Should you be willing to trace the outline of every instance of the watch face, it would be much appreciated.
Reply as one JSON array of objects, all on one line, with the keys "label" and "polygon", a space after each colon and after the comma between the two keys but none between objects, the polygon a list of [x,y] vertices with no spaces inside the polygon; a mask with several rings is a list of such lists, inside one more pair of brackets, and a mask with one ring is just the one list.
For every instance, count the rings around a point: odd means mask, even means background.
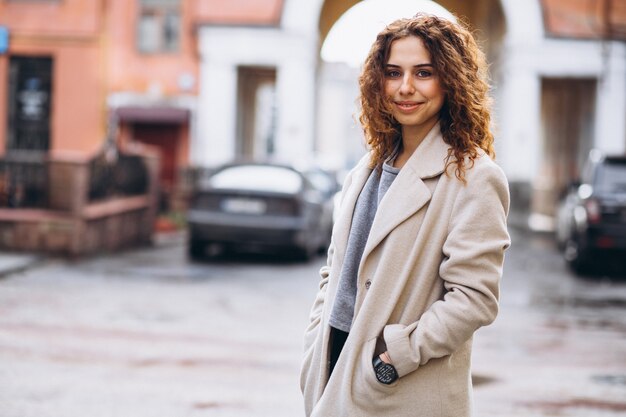
[{"label": "watch face", "polygon": [[398,377],[397,373],[394,367],[391,364],[383,363],[376,366],[376,374],[377,378],[381,383],[386,384],[390,384],[394,382]]}]

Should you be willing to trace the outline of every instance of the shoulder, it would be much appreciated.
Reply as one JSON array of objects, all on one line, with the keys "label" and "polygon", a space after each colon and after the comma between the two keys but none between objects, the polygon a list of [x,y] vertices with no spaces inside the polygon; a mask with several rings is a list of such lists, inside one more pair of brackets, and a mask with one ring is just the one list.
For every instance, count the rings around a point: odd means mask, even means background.
[{"label": "shoulder", "polygon": [[366,152],[352,170],[352,171],[356,171],[361,169],[365,169],[369,168],[370,163],[371,159],[371,150],[370,152]]},{"label": "shoulder", "polygon": [[[454,173],[454,169],[450,169],[447,176],[455,185],[451,186],[457,191],[456,200],[476,199],[483,204],[492,204],[497,200],[508,210],[510,199],[508,181],[502,169],[491,157],[481,150],[478,155],[474,160],[466,159],[465,166],[464,181],[458,179]],[[456,163],[451,166],[455,167]]]},{"label": "shoulder", "polygon": [[508,182],[502,168],[488,155],[483,151],[479,149],[478,156],[473,160],[467,159],[465,163],[465,177],[468,186],[474,186],[481,183],[488,182],[502,185],[508,189]]},{"label": "shoulder", "polygon": [[357,163],[354,167],[350,169],[346,175],[344,182],[344,187],[350,183],[355,174],[363,170],[370,170],[369,165],[371,157],[371,152],[367,152]]},{"label": "shoulder", "polygon": [[506,219],[508,215],[510,206],[510,198],[508,182],[501,168],[487,155],[482,152],[472,161],[466,159],[464,181],[455,177],[453,169],[441,178],[445,181],[442,191],[444,197],[441,207],[448,211],[449,231],[456,228],[463,230],[470,230],[482,233],[495,230],[506,230]]}]

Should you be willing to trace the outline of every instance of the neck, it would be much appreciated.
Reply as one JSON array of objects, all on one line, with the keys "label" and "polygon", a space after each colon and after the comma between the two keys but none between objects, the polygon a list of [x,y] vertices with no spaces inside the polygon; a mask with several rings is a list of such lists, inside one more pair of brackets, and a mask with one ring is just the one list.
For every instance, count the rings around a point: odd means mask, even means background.
[{"label": "neck", "polygon": [[434,118],[430,123],[418,126],[402,126],[402,153],[405,154],[411,155],[417,148],[422,142],[426,136],[435,125],[438,121],[438,118]]}]

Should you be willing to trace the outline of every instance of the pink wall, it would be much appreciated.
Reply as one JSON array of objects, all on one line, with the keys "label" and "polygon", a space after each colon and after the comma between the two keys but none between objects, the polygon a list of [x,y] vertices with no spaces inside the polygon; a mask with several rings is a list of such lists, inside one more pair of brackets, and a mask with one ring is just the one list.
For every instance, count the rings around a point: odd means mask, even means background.
[{"label": "pink wall", "polygon": [[[110,92],[130,91],[140,93],[146,93],[151,87],[159,90],[164,96],[182,94],[197,94],[198,65],[197,48],[191,14],[193,10],[191,0],[183,0],[181,8],[182,17],[180,47],[179,52],[151,54],[142,54],[137,50],[135,37],[138,14],[137,2],[125,0],[109,0],[107,29],[108,33],[108,88]],[[178,85],[178,80],[181,74],[190,73],[196,80],[195,87],[189,91],[183,91]]]},{"label": "pink wall", "polygon": [[590,39],[597,39],[601,38],[610,31],[612,39],[626,40],[626,1],[622,0],[541,0],[543,8],[544,20],[547,32],[551,35],[559,37],[566,37]]},{"label": "pink wall", "polygon": [[282,13],[284,0],[232,0],[228,1],[220,0],[204,0],[194,2],[195,9],[194,14],[198,22],[203,23],[229,24],[262,25],[279,25]]},{"label": "pink wall", "polygon": [[[181,0],[181,29],[180,50],[172,53],[142,54],[137,50],[135,38],[138,14],[138,0],[78,0],[15,2],[0,0],[0,24],[9,28],[10,33],[9,54],[0,55],[0,155],[5,152],[6,144],[8,55],[42,55],[54,58],[53,95],[51,122],[51,151],[63,150],[91,152],[99,148],[106,133],[106,97],[111,93],[125,92],[140,94],[156,92],[163,97],[198,94],[199,64],[197,50],[196,25],[204,24],[279,25],[284,0]],[[192,89],[184,90],[179,84],[180,77],[190,75],[196,80]],[[185,164],[188,151],[188,129],[181,131],[185,136],[179,154]]]},{"label": "pink wall", "polygon": [[48,56],[53,58],[53,99],[51,113],[51,150],[70,150],[91,152],[97,148],[101,142],[104,134],[105,94],[103,87],[103,60],[101,45],[101,0],[65,0],[61,2],[26,2],[22,3],[0,2],[0,25],[7,26],[10,32],[9,53],[0,56],[0,154],[5,153],[6,143],[8,65],[9,59],[7,55]]}]

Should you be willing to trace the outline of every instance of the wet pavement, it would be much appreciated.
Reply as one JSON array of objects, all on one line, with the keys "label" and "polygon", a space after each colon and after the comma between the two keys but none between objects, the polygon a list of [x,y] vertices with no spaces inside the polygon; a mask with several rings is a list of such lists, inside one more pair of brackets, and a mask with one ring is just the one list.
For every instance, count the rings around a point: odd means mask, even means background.
[{"label": "wet pavement", "polygon": [[[156,247],[73,263],[57,260],[38,263],[0,278],[0,417],[165,416],[254,416],[291,417],[303,415],[298,380],[302,333],[317,284],[317,270],[323,261],[322,257],[305,264],[285,260],[271,261],[264,257],[232,257],[204,263],[189,263],[185,256],[184,239],[173,239]],[[494,324],[476,334],[473,364],[476,416],[510,417],[579,416],[626,416],[626,280],[622,272],[583,278],[576,277],[567,270],[549,237],[513,231],[513,245],[506,258],[500,315]]]},{"label": "wet pavement", "polygon": [[535,417],[544,416],[626,416],[626,278],[626,274],[618,268],[604,268],[605,272],[595,276],[577,277],[571,273],[560,258],[550,236],[519,233],[513,235],[513,246],[507,257],[502,290],[500,315],[493,325],[480,330],[476,337],[473,373],[485,378],[487,382],[476,387],[476,409],[479,416]]}]

